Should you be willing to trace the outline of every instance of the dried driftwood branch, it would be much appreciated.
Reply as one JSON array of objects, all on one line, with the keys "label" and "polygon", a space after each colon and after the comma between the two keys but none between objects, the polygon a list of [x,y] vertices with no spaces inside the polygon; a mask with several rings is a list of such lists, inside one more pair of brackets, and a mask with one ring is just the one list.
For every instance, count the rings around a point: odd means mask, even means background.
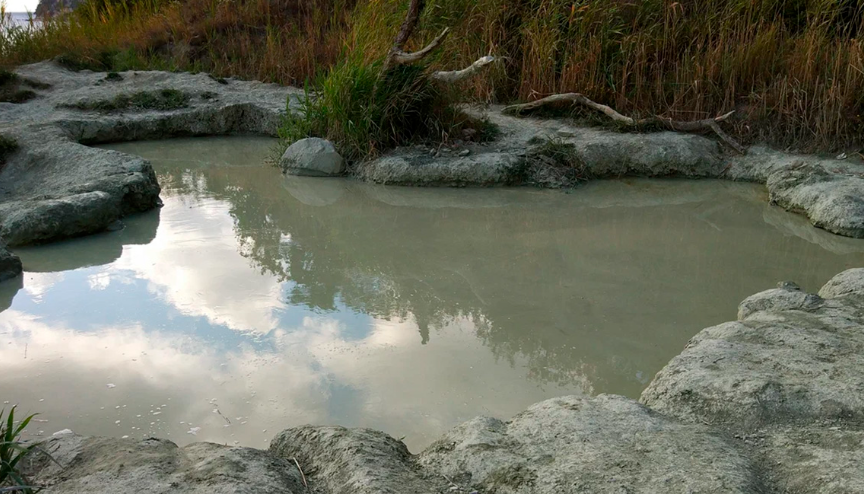
[{"label": "dried driftwood branch", "polygon": [[404,20],[389,52],[385,60],[383,70],[386,71],[394,65],[398,65],[412,63],[420,60],[430,53],[441,44],[449,33],[449,29],[445,29],[443,32],[424,48],[415,52],[409,53],[404,51],[405,46],[413,33],[419,21],[419,18],[425,6],[425,0],[410,0],[409,7]]},{"label": "dried driftwood branch", "polygon": [[[410,0],[406,16],[394,41],[393,45],[384,61],[382,74],[394,66],[413,63],[423,59],[439,47],[449,34],[449,28],[445,28],[442,33],[435,38],[426,47],[414,52],[405,52],[404,48],[417,26],[421,14],[425,6],[425,0]],[[499,60],[495,57],[486,56],[479,59],[465,69],[453,71],[437,71],[430,76],[433,80],[450,83],[457,82],[472,76],[493,62]]]},{"label": "dried driftwood branch", "polygon": [[578,104],[595,110],[605,114],[611,119],[625,126],[637,128],[646,126],[657,125],[681,132],[697,132],[707,130],[711,130],[727,145],[742,154],[746,154],[746,149],[739,143],[721,129],[719,123],[724,121],[732,115],[734,111],[712,118],[695,121],[676,121],[667,118],[653,117],[637,120],[619,113],[611,107],[597,103],[578,93],[565,93],[552,95],[529,103],[508,106],[504,109],[504,113],[519,114],[534,110],[541,107],[563,103]]},{"label": "dried driftwood branch", "polygon": [[388,58],[389,62],[388,65],[397,64],[406,64],[413,63],[420,60],[425,57],[440,45],[449,33],[449,28],[445,28],[439,36],[438,36],[424,48],[415,52],[407,53],[401,50],[391,50]]},{"label": "dried driftwood branch", "polygon": [[490,64],[499,60],[500,59],[490,55],[482,57],[464,69],[453,71],[439,71],[432,74],[432,78],[438,81],[452,83],[457,82],[470,77],[481,71]]}]

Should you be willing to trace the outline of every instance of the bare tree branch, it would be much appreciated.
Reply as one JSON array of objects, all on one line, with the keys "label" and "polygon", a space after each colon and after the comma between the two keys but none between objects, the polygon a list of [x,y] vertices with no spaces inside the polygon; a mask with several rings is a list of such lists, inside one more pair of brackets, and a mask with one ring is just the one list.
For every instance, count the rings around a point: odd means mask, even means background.
[{"label": "bare tree branch", "polygon": [[490,64],[501,59],[490,55],[482,57],[464,69],[453,71],[439,71],[432,74],[432,79],[443,82],[452,83],[471,77],[482,70]]},{"label": "bare tree branch", "polygon": [[742,154],[746,154],[746,149],[739,143],[721,129],[719,123],[724,121],[732,115],[734,111],[712,118],[695,121],[675,121],[667,118],[653,117],[638,120],[625,116],[608,106],[597,103],[578,93],[565,93],[552,95],[529,103],[508,106],[504,109],[504,113],[519,114],[542,107],[562,103],[577,104],[588,107],[605,114],[612,120],[629,127],[643,127],[651,125],[659,125],[679,132],[697,132],[707,130],[711,130],[727,145]]},{"label": "bare tree branch", "polygon": [[407,53],[401,50],[390,53],[390,64],[406,64],[413,63],[420,60],[428,55],[440,45],[449,33],[449,28],[445,28],[444,31],[424,48],[415,52]]}]

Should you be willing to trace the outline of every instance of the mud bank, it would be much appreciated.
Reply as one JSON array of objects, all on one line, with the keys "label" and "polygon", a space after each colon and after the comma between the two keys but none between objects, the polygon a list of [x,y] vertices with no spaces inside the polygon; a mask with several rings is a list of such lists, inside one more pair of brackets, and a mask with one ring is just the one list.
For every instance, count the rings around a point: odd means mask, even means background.
[{"label": "mud bank", "polygon": [[180,448],[168,441],[81,437],[68,432],[51,438],[45,446],[64,467],[41,458],[31,466],[32,479],[52,492],[132,493],[139,492],[390,493],[701,493],[862,492],[864,482],[864,348],[864,269],[851,269],[836,276],[816,294],[805,293],[791,283],[749,297],[740,304],[738,320],[704,329],[655,377],[638,402],[621,396],[559,397],[538,403],[507,421],[481,416],[453,428],[419,454],[411,454],[402,442],[376,430],[306,425],[282,431],[272,441],[268,451],[197,443]]}]

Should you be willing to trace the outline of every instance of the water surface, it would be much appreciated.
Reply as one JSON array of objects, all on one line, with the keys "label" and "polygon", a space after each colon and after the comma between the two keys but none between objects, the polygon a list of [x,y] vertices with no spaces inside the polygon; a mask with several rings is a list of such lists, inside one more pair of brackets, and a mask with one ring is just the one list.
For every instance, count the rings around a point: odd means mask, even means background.
[{"label": "water surface", "polygon": [[64,428],[87,434],[169,437],[180,444],[197,440],[262,447],[281,428],[308,423],[372,427],[386,431],[418,451],[451,426],[480,414],[507,418],[541,399],[566,394],[616,393],[636,398],[653,376],[699,329],[735,318],[738,301],[788,279],[814,291],[840,270],[864,265],[864,243],[813,229],[804,219],[767,204],[762,186],[724,182],[623,180],[591,183],[570,193],[529,189],[426,189],[371,186],[347,180],[282,177],[277,169],[263,164],[273,141],[248,138],[212,138],[111,145],[152,160],[163,188],[164,208],[127,219],[125,230],[19,251],[26,269],[22,283],[0,283],[0,398],[41,413],[32,430],[46,435]]}]

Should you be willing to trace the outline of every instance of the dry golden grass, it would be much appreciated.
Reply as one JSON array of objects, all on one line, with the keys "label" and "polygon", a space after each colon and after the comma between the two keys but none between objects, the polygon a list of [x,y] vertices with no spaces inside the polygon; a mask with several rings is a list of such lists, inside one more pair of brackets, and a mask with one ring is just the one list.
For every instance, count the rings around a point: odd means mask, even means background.
[{"label": "dry golden grass", "polygon": [[[454,30],[433,64],[445,68],[460,68],[489,53],[505,56],[507,62],[468,83],[465,91],[477,99],[502,101],[527,100],[558,92],[581,92],[630,116],[661,115],[681,120],[698,119],[736,109],[735,133],[738,138],[809,150],[862,146],[864,129],[864,0],[429,0],[415,45],[429,40],[445,26]],[[343,58],[345,50],[361,51],[370,62],[389,48],[408,1],[397,0],[295,0],[183,0],[179,2],[99,0],[101,7],[81,8],[72,18],[49,20],[41,31],[0,41],[0,65],[7,67],[69,53],[115,68],[156,68],[201,71],[298,85]]]},{"label": "dry golden grass", "polygon": [[190,0],[175,2],[161,0],[103,1],[84,4],[69,16],[45,20],[40,29],[15,34],[0,41],[0,66],[6,68],[63,55],[87,65],[117,70],[152,68],[174,70],[208,71],[215,76],[232,76],[291,84],[301,84],[318,70],[335,62],[344,45],[343,41],[354,0],[246,0],[242,1]]}]

